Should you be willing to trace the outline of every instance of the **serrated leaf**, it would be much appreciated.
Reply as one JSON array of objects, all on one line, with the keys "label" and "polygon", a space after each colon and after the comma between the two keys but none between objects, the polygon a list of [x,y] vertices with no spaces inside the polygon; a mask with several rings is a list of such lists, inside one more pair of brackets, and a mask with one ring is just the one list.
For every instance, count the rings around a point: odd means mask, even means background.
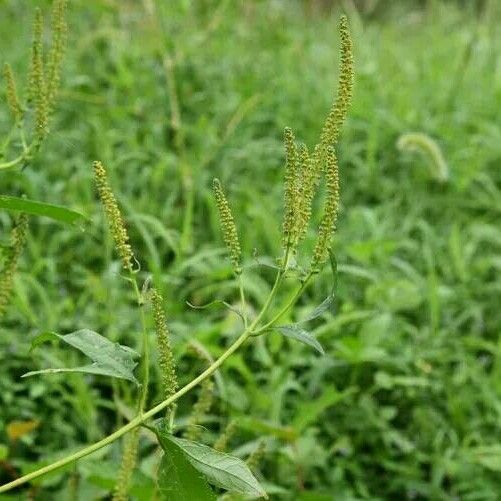
[{"label": "serrated leaf", "polygon": [[46,203],[13,196],[0,195],[0,208],[12,211],[21,212],[37,216],[47,217],[54,220],[68,224],[75,224],[84,220],[87,219],[83,214],[67,208]]},{"label": "serrated leaf", "polygon": [[325,352],[321,344],[308,332],[297,325],[276,326],[276,330],[285,336],[289,338],[294,339],[312,347],[324,356]]},{"label": "serrated leaf", "polygon": [[163,425],[164,421],[162,419],[155,429],[161,445],[166,450],[169,442],[180,448],[188,461],[198,471],[206,476],[209,482],[217,486],[233,492],[268,498],[266,493],[252,473],[246,463],[240,459],[225,453],[220,452],[200,443],[175,437],[170,434]]},{"label": "serrated leaf", "polygon": [[195,501],[215,501],[216,497],[204,476],[198,471],[194,467],[186,457],[181,448],[171,441],[167,440],[161,443],[165,451],[160,464],[158,478],[158,486],[161,499],[165,501],[184,501],[188,500]]},{"label": "serrated leaf", "polygon": [[21,377],[26,377],[41,374],[49,374],[67,372],[76,372],[103,375],[129,380],[137,384],[137,380],[132,373],[137,364],[134,360],[140,355],[133,350],[125,346],[110,341],[99,334],[87,329],[83,329],[66,335],[62,335],[55,333],[46,332],[39,335],[32,342],[32,349],[45,341],[50,340],[58,339],[77,349],[93,360],[93,364],[72,368],[50,368],[26,373]]}]

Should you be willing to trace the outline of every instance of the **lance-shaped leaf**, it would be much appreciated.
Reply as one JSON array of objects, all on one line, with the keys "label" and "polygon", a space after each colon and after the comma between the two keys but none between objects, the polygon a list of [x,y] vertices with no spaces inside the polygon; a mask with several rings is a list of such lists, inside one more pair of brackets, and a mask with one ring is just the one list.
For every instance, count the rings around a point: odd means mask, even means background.
[{"label": "lance-shaped leaf", "polygon": [[85,366],[70,368],[52,368],[36,371],[32,371],[25,374],[21,377],[26,377],[41,374],[48,374],[66,372],[73,372],[88,373],[109,376],[129,380],[137,384],[139,384],[134,376],[133,371],[137,364],[134,360],[140,355],[133,350],[125,346],[110,341],[99,334],[87,329],[83,329],[66,335],[61,335],[56,333],[48,332],[39,335],[32,342],[32,349],[40,344],[49,340],[62,340],[67,344],[79,350],[91,359],[93,363]]},{"label": "lance-shaped leaf", "polygon": [[227,490],[234,492],[267,498],[266,493],[252,473],[246,463],[240,459],[225,453],[217,451],[201,443],[175,437],[169,433],[161,420],[160,424],[156,426],[155,430],[162,446],[166,450],[169,442],[180,448],[186,458],[193,467],[204,475],[210,483]]},{"label": "lance-shaped leaf", "polygon": [[299,341],[312,347],[317,350],[321,354],[324,356],[325,352],[321,344],[308,332],[297,325],[276,326],[276,330],[286,337]]},{"label": "lance-shaped leaf", "polygon": [[21,212],[32,215],[46,217],[67,224],[73,224],[80,223],[87,219],[83,214],[67,208],[46,203],[12,196],[0,195],[0,208],[12,211]]},{"label": "lance-shaped leaf", "polygon": [[319,305],[305,318],[296,323],[300,324],[305,323],[310,321],[318,317],[328,310],[334,301],[334,296],[330,295]]},{"label": "lance-shaped leaf", "polygon": [[168,439],[162,442],[165,453],[162,458],[159,468],[158,479],[158,486],[160,497],[163,501],[215,501],[216,497],[203,475],[193,467],[179,447]]}]

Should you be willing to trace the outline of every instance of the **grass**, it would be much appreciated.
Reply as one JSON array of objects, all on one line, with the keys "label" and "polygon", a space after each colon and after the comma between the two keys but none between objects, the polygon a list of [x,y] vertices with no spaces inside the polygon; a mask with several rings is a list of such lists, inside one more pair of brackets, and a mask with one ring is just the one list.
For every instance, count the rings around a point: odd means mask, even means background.
[{"label": "grass", "polygon": [[[204,425],[204,438],[215,438],[231,419],[239,426],[229,449],[243,456],[265,439],[266,451],[259,468],[272,499],[437,499],[494,500],[500,497],[501,454],[500,251],[501,176],[497,165],[501,154],[499,44],[494,1],[487,16],[464,7],[431,2],[427,11],[408,4],[370,18],[348,11],[355,40],[356,84],[353,105],[339,147],[342,208],[334,248],[339,266],[336,307],[310,326],[327,351],[325,357],[275,334],[259,340],[227,361],[216,381],[216,402]],[[217,298],[238,302],[238,287],[223,249],[211,189],[212,177],[219,177],[228,190],[246,254],[274,258],[280,249],[283,163],[282,130],[288,125],[310,145],[314,143],[329,106],[337,76],[337,11],[317,15],[285,2],[225,4],[218,11],[205,1],[185,10],[181,1],[165,11],[165,45],[142,3],[100,2],[73,3],[69,21],[71,29],[60,108],[50,135],[35,163],[23,172],[2,174],[2,192],[68,206],[87,214],[93,220],[83,231],[32,218],[29,241],[16,282],[14,302],[0,329],[0,444],[7,446],[8,456],[0,461],[0,482],[11,480],[12,468],[19,473],[106,435],[134,414],[126,398],[116,408],[109,379],[75,375],[22,381],[20,374],[59,363],[78,364],[77,356],[62,347],[28,353],[31,338],[40,331],[67,332],[86,327],[133,347],[142,341],[128,285],[119,279],[120,267],[93,191],[91,161],[98,158],[107,164],[143,268],[151,270],[167,301],[182,385],[201,369],[187,353],[188,340],[197,340],[216,358],[239,329],[239,318],[223,310],[191,310],[185,303],[203,304]],[[8,57],[17,75],[24,71],[34,2],[5,1],[1,9],[2,61]],[[102,499],[113,487],[120,451],[116,444],[77,464],[80,499]],[[445,184],[435,181],[427,156],[397,149],[398,138],[408,132],[423,132],[437,143],[451,172]],[[147,500],[156,458],[148,438],[144,437],[132,494]],[[37,499],[66,499],[72,488],[67,470],[41,479],[33,492]],[[303,318],[328,295],[332,280],[328,268],[305,295],[292,321]],[[271,289],[271,271],[261,266],[259,277],[247,282],[247,294],[255,308]],[[16,420],[38,420],[38,428],[14,441],[8,439],[6,426]],[[183,423],[195,396],[179,401],[178,417]],[[7,239],[10,218],[0,213],[1,239]],[[8,131],[6,109],[0,108],[1,132]],[[152,391],[161,394],[155,371]]]}]

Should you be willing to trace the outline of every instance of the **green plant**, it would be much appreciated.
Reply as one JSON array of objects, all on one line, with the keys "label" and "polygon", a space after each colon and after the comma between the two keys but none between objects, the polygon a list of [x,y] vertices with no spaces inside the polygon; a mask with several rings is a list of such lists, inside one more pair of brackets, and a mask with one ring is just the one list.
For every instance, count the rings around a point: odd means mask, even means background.
[{"label": "green plant", "polygon": [[[220,217],[222,233],[235,273],[240,282],[240,310],[236,310],[244,324],[243,331],[231,345],[199,375],[178,390],[172,353],[160,294],[149,286],[149,279],[140,287],[139,266],[131,247],[128,233],[117,201],[108,181],[106,170],[100,162],[94,162],[94,175],[98,192],[106,214],[110,231],[127,281],[131,284],[142,325],[142,373],[136,399],[137,415],[126,424],[100,441],[0,487],[0,492],[5,492],[73,462],[104,447],[126,434],[122,463],[114,494],[115,501],[126,499],[129,481],[135,464],[140,426],[146,426],[156,434],[164,453],[159,472],[159,492],[167,499],[216,499],[206,480],[227,490],[254,495],[267,496],[245,462],[203,444],[174,436],[174,402],[200,384],[202,391],[186,435],[191,439],[198,438],[194,429],[201,415],[209,409],[212,390],[210,378],[222,364],[248,340],[275,331],[323,351],[318,341],[298,324],[281,325],[280,321],[292,309],[330,254],[333,272],[337,273],[330,243],[336,222],[339,202],[338,164],[334,149],[351,100],[353,80],[353,65],[352,46],[347,20],[343,15],[340,25],[341,41],[341,56],[338,94],[321,133],[320,140],[310,155],[305,145],[297,145],[291,130],[286,129],[285,213],[283,227],[283,254],[277,261],[275,282],[257,313],[252,315],[248,312],[244,283],[248,271],[242,262],[242,254],[234,217],[220,182],[214,179],[214,193]],[[44,333],[34,340],[34,347],[49,340],[62,340],[92,358],[93,364],[84,367],[47,369],[33,372],[26,375],[56,372],[81,372],[99,374],[137,382],[133,372],[138,354],[129,348],[112,343],[95,332],[84,330],[63,336],[52,333]],[[160,360],[163,401],[147,410],[150,369],[150,343],[144,304],[152,301]],[[301,245],[309,224],[314,200],[322,173],[326,179],[326,191],[323,215],[318,229],[314,248],[310,255]],[[288,278],[298,281],[297,286],[285,304],[276,305],[277,294]],[[328,309],[333,299],[331,295],[302,322],[315,319]],[[250,466],[255,466],[263,450],[261,445],[249,459]],[[152,424],[149,419],[167,409],[170,415]],[[308,260],[303,269],[298,263],[304,258]],[[216,449],[224,448],[222,440]],[[36,33],[40,29],[37,20]]]},{"label": "green plant", "polygon": [[10,169],[19,166],[25,166],[39,150],[49,131],[50,120],[54,110],[60,83],[61,67],[66,45],[67,27],[65,19],[66,0],[54,0],[51,22],[51,47],[45,57],[44,36],[44,24],[41,9],[36,9],[33,27],[33,36],[28,83],[25,99],[21,99],[18,92],[14,74],[10,65],[5,63],[3,72],[7,89],[7,102],[14,124],[3,143],[1,151],[2,157],[6,158],[11,150],[22,150],[14,153],[14,158],[0,162],[0,170]]},{"label": "green plant", "polygon": [[[28,83],[25,99],[21,99],[17,87],[15,76],[9,63],[5,63],[3,72],[6,88],[6,100],[13,123],[2,144],[0,151],[0,175],[6,175],[8,170],[16,168],[26,168],[39,151],[49,132],[49,122],[54,112],[60,83],[61,67],[65,50],[67,27],[65,19],[66,7],[66,0],[54,0],[51,21],[51,45],[46,58],[44,54],[44,25],[41,9],[36,9],[33,27],[33,36]],[[38,201],[28,200],[25,196],[19,197],[0,194],[0,208],[20,214],[11,231],[11,241],[3,256],[3,267],[0,278],[0,317],[2,317],[8,304],[18,261],[24,245],[28,228],[28,215],[43,216],[64,223],[73,224],[82,220],[84,215],[72,210]],[[14,158],[9,160],[8,156],[13,152]]]}]

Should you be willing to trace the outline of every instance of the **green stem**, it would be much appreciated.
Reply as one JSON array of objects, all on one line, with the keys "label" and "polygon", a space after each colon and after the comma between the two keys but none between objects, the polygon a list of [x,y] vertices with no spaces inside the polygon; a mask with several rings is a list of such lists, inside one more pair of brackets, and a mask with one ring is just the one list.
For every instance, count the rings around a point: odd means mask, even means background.
[{"label": "green stem", "polygon": [[146,406],[148,393],[149,379],[150,351],[147,327],[142,297],[136,280],[134,276],[131,276],[130,280],[131,280],[136,297],[137,304],[140,309],[140,313],[142,329],[142,354],[143,374],[140,397],[139,399],[138,406],[139,413],[141,414]]},{"label": "green stem", "polygon": [[244,324],[244,328],[247,328],[248,323],[247,316],[247,308],[246,304],[245,293],[243,283],[242,274],[240,274],[238,278],[239,286],[240,298],[242,314]]},{"label": "green stem", "polygon": [[18,124],[14,124],[11,128],[10,130],[5,137],[5,139],[2,146],[1,151],[4,152],[10,144],[11,141],[15,131],[16,131],[17,125]]},{"label": "green stem", "polygon": [[[149,410],[138,415],[128,423],[103,439],[97,442],[55,462],[23,476],[0,487],[0,493],[6,492],[41,476],[65,466],[86,456],[110,444],[132,430],[144,423],[150,418],[157,414],[168,407],[196,386],[209,377],[253,334],[253,330],[260,321],[267,311],[277,291],[285,272],[281,269],[277,274],[275,282],[259,314],[254,320],[225,352],[202,373],[171,396]],[[139,300],[141,298],[139,290],[137,286],[137,282],[133,279]]]},{"label": "green stem", "polygon": [[203,372],[199,376],[183,387],[173,395],[146,412],[137,416],[128,423],[110,435],[99,441],[71,455],[66,457],[6,484],[0,487],[0,493],[6,492],[12,489],[20,486],[32,480],[64,466],[84,457],[110,444],[163,410],[173,403],[215,372],[225,361],[229,357],[248,339],[251,333],[250,329],[246,329],[240,336],[220,357]]},{"label": "green stem", "polygon": [[24,153],[20,155],[14,159],[10,161],[6,162],[0,164],[0,170],[11,168],[16,166],[22,162],[26,157],[27,156],[26,152],[22,152]]},{"label": "green stem", "polygon": [[11,168],[16,166],[26,159],[35,145],[35,143],[32,143],[31,145],[24,149],[23,153],[21,154],[17,157],[10,161],[2,163],[0,163],[0,170]]},{"label": "green stem", "polygon": [[273,318],[265,324],[258,330],[254,334],[258,334],[263,332],[269,328],[283,316],[290,308],[294,306],[295,303],[305,289],[309,281],[313,274],[310,272],[303,281],[303,282],[299,288],[293,296]]},{"label": "green stem", "polygon": [[27,144],[26,137],[24,129],[24,122],[22,121],[19,125],[20,132],[20,136],[23,148],[24,153],[27,154],[29,153],[29,148]]}]

